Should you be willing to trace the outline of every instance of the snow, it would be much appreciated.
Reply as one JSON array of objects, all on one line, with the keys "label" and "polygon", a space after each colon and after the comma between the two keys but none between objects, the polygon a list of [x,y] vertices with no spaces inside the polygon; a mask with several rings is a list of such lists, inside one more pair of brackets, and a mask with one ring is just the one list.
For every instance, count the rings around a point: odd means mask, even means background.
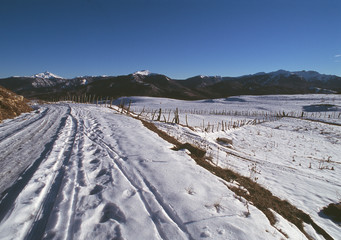
[{"label": "snow", "polygon": [[199,76],[195,76],[201,78],[201,79],[210,78],[214,78],[220,80],[222,79],[222,77],[218,75],[213,76],[201,75],[197,75]]},{"label": "snow", "polygon": [[46,71],[42,73],[35,74],[32,76],[30,77],[35,78],[51,79],[62,79],[64,78],[54,74],[47,71]]},{"label": "snow", "polygon": [[81,85],[86,85],[88,83],[87,79],[82,79],[81,81]]},{"label": "snow", "polygon": [[[143,126],[139,120],[119,113],[102,105],[65,103],[42,105],[30,113],[21,115],[15,119],[6,121],[0,125],[0,172],[1,176],[0,193],[5,192],[0,201],[0,239],[39,239],[43,237],[50,239],[201,239],[287,239],[308,239],[299,229],[273,210],[277,222],[273,227],[264,214],[251,203],[236,195],[225,185],[231,185],[196,164],[186,150],[178,151],[170,150],[173,146]],[[179,109],[180,122],[186,125],[185,116],[193,129],[169,123],[155,122],[156,126],[183,142],[196,143],[206,148],[214,163],[231,169],[254,179],[277,196],[289,202],[310,215],[314,221],[336,240],[341,234],[340,226],[319,215],[321,208],[338,200],[341,187],[337,177],[341,175],[340,160],[341,122],[340,117],[341,97],[337,95],[313,95],[279,96],[241,96],[232,98],[195,101],[184,101],[160,98],[132,97],[131,109],[138,113],[144,108],[143,118],[152,118],[150,113],[160,108],[167,115],[170,110]],[[259,118],[283,111],[301,113],[305,106],[323,104],[334,105],[333,111],[307,113],[304,119],[287,117],[217,132],[217,122]],[[313,239],[324,239],[309,225],[305,224],[304,228]],[[203,131],[202,120],[216,125],[215,130],[208,132]],[[218,137],[232,139],[232,147],[221,145],[216,141]],[[250,171],[250,164],[255,164],[256,171]],[[228,114],[237,111],[237,115]]]},{"label": "snow", "polygon": [[148,70],[140,70],[142,71],[137,71],[132,75],[139,75],[148,76],[154,74],[152,73]]},{"label": "snow", "polygon": [[[190,142],[208,150],[208,154],[212,157],[212,161],[222,167],[227,167],[254,179],[271,191],[276,195],[308,213],[321,227],[329,229],[329,233],[336,238],[341,234],[339,226],[321,216],[321,209],[329,204],[340,200],[341,186],[337,178],[341,173],[340,165],[341,121],[341,97],[337,95],[278,95],[274,96],[243,96],[201,101],[181,101],[169,99],[134,98],[132,108],[139,112],[144,105],[151,108],[146,110],[152,112],[160,108],[165,109],[164,114],[167,116],[169,110],[178,107],[180,115],[180,123],[186,125],[186,116],[189,126],[194,127],[194,131],[177,125],[158,123],[159,128],[176,137],[183,142]],[[239,128],[231,128],[227,131],[217,131],[218,123],[225,122],[247,121],[251,119],[259,119],[266,122],[255,125],[245,125]],[[306,110],[310,111],[304,113],[304,118],[271,118],[276,114],[284,112],[295,116],[299,116]],[[216,141],[217,137],[231,139],[233,143],[230,147],[223,146]],[[203,123],[212,125],[209,132],[203,131]],[[250,170],[255,166],[259,174]]]}]

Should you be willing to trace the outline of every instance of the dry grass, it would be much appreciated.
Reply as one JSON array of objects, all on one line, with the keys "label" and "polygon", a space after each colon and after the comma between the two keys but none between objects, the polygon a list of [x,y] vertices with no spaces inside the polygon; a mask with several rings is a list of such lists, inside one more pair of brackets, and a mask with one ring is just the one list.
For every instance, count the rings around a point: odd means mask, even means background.
[{"label": "dry grass", "polygon": [[0,86],[0,122],[5,119],[13,118],[21,114],[22,113],[31,111],[33,109],[27,105],[28,101],[21,96],[17,95],[14,93]]},{"label": "dry grass", "polygon": [[179,146],[183,144],[181,143],[173,137],[172,137],[163,131],[159,130],[153,123],[140,119],[144,126],[150,130],[156,133],[163,139],[170,143],[176,145],[174,146]]}]

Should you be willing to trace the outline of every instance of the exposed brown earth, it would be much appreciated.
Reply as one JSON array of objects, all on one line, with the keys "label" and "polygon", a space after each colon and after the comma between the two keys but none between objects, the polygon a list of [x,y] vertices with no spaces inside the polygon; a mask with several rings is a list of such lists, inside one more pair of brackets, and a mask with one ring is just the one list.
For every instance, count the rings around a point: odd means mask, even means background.
[{"label": "exposed brown earth", "polygon": [[28,104],[28,100],[27,100],[22,96],[16,94],[0,86],[0,122],[5,119],[13,118],[21,114],[22,113],[31,111],[32,109]]},{"label": "exposed brown earth", "polygon": [[323,213],[329,217],[336,222],[337,222],[341,223],[341,202],[337,203],[332,203],[328,205],[329,206],[323,208]]}]

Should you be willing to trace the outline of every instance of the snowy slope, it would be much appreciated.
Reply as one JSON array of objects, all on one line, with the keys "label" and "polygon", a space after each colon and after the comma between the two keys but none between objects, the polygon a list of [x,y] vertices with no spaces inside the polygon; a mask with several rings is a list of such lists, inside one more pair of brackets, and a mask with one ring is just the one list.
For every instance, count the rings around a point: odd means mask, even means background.
[{"label": "snowy slope", "polygon": [[[321,210],[330,203],[336,203],[340,201],[341,186],[339,182],[341,171],[340,165],[341,145],[341,97],[337,95],[278,95],[276,96],[243,96],[201,101],[181,101],[170,99],[134,98],[132,106],[139,113],[144,106],[149,106],[150,109],[145,108],[146,112],[154,112],[160,108],[165,109],[164,114],[167,116],[170,109],[172,118],[174,109],[178,107],[180,114],[180,122],[185,125],[189,124],[195,130],[171,124],[157,123],[159,128],[176,137],[181,141],[200,145],[207,150],[213,162],[222,167],[232,169],[248,177],[254,178],[263,186],[276,195],[308,213],[314,221],[325,229],[336,239],[341,235],[340,227],[324,216]],[[221,122],[236,122],[254,120],[254,119],[267,120],[257,125],[247,125],[222,131]],[[303,111],[305,118],[273,118],[272,116],[284,112],[300,117]],[[218,142],[217,138],[231,139],[232,144],[225,145]],[[208,131],[203,131],[202,123],[211,126]],[[318,235],[314,239],[320,239]],[[150,118],[151,114],[145,116]]]},{"label": "snowy slope", "polygon": [[[172,151],[173,146],[143,126],[140,121],[102,106],[79,104],[62,103],[42,106],[37,110],[1,124],[0,148],[1,192],[7,189],[1,196],[0,207],[0,239],[95,239],[286,239],[307,239],[298,229],[278,214],[274,213],[278,222],[273,227],[262,212],[244,199],[237,196],[226,187],[227,183],[196,164],[186,151]],[[261,173],[257,175],[259,182],[275,194],[309,213],[318,224],[336,239],[340,234],[339,227],[327,219],[321,218],[318,214],[321,207],[338,197],[333,194],[341,190],[337,177],[340,173],[339,160],[340,131],[338,126],[292,119],[282,120],[253,126],[209,133],[200,131],[200,126],[194,130],[174,124],[156,123],[158,127],[182,141],[200,141],[208,147],[213,162],[240,172],[245,175],[250,175],[248,166],[255,162]],[[190,109],[198,109],[239,106],[249,110],[262,102],[263,111],[277,109],[276,105],[262,97],[241,97],[232,101],[219,100],[190,102],[166,99],[136,98],[131,107],[138,108],[151,104],[155,109],[182,105],[181,120],[186,113],[192,121],[200,125],[203,115],[197,114],[190,115]],[[286,108],[300,109],[311,100],[322,101],[311,95],[298,97],[295,102],[286,96],[278,96],[278,107],[283,99],[290,101],[291,107],[287,104]],[[334,170],[318,170],[318,159],[310,170],[305,155],[320,159],[328,153],[331,157],[328,167],[334,166]],[[215,141],[216,137],[227,137],[233,139],[233,149],[226,148]],[[227,116],[213,115],[206,111],[205,120],[213,122]],[[305,226],[306,231],[315,239],[324,239],[309,226]],[[333,104],[337,105],[341,99],[334,96]],[[320,144],[319,152],[313,150]],[[297,99],[310,99],[302,102]]]},{"label": "snowy slope", "polygon": [[[225,186],[221,180],[195,164],[185,151],[176,152],[170,149],[172,145],[162,140],[155,134],[146,129],[140,121],[115,113],[109,109],[93,106],[69,104],[46,105],[39,111],[8,121],[1,125],[2,139],[0,146],[2,153],[1,163],[2,167],[9,163],[20,165],[22,158],[31,166],[22,173],[7,174],[12,170],[2,170],[2,178],[7,182],[6,186],[13,186],[1,200],[0,225],[0,239],[39,239],[44,236],[49,239],[106,239],[111,238],[142,239],[280,239],[284,236],[278,230],[271,226],[263,213],[249,204],[250,215],[245,214],[247,205]],[[29,136],[29,132],[36,133],[35,145],[26,138],[9,148],[21,136]],[[305,238],[297,229],[283,220],[291,235]],[[14,176],[22,176],[14,182]]]}]

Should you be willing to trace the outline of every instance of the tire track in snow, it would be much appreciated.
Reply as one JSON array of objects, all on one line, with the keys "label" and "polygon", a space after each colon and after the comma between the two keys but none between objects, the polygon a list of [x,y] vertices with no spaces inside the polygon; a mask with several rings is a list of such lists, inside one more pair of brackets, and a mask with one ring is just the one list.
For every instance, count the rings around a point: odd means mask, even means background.
[{"label": "tire track in snow", "polygon": [[[26,120],[20,127],[15,129],[13,132],[9,132],[9,133],[4,135],[0,137],[0,142],[2,142],[4,140],[14,136],[19,133],[23,130],[27,128],[29,126],[31,126],[36,123],[40,120],[46,117],[46,116],[49,111],[49,109],[45,109],[38,117],[36,115],[35,117],[37,118],[32,117],[29,121]],[[3,129],[7,127],[5,126],[3,127],[1,127],[0,130],[4,131],[7,130],[8,132],[8,129]]]},{"label": "tire track in snow", "polygon": [[[59,132],[65,127],[67,119],[67,115],[61,119],[60,124],[55,135],[52,138],[50,142],[46,144],[44,149],[37,160],[23,172],[15,183],[10,187],[3,192],[3,196],[0,202],[0,223],[6,215],[11,209],[14,202],[18,196],[26,186],[33,176],[39,167],[43,160],[47,158],[51,151],[51,148],[58,138]],[[41,128],[40,130],[45,132],[48,129]],[[24,140],[26,141],[33,136],[29,136],[29,138]],[[68,115],[70,108],[67,113]]]},{"label": "tire track in snow", "polygon": [[52,183],[47,193],[43,202],[42,203],[37,215],[36,215],[34,223],[25,239],[42,239],[44,235],[46,226],[54,205],[56,199],[61,187],[66,170],[68,170],[67,166],[71,157],[72,151],[74,147],[77,132],[78,124],[76,120],[71,113],[71,107],[70,110],[69,116],[71,119],[71,131],[67,135],[67,140],[62,142],[67,143],[59,154],[61,158],[57,160],[63,162],[55,174],[53,178]]},{"label": "tire track in snow", "polygon": [[[60,187],[70,156],[73,146],[77,129],[77,125],[70,115],[72,108],[68,108],[66,112],[66,116],[61,119],[57,133],[53,137],[50,143],[45,145],[45,149],[38,160],[23,174],[19,180],[13,187],[13,191],[9,191],[11,197],[0,203],[7,205],[7,213],[5,217],[1,223],[0,228],[4,228],[11,233],[12,239],[20,238],[23,239],[42,239],[46,225]],[[17,214],[21,216],[20,220],[16,219]],[[2,204],[0,209],[4,209]]]},{"label": "tire track in snow", "polygon": [[[93,236],[89,227],[91,226],[97,226],[92,230],[94,231],[102,225],[108,227],[107,235],[98,235],[99,238],[103,237],[108,238],[108,234],[112,234],[115,238],[122,239],[121,224],[126,222],[126,218],[125,215],[117,205],[113,203],[111,198],[107,198],[103,196],[105,190],[112,191],[115,187],[113,184],[112,171],[118,172],[116,168],[114,168],[110,158],[107,153],[105,158],[102,154],[103,161],[97,159],[87,162],[91,165],[96,163],[100,163],[95,168],[91,167],[87,169],[88,174],[83,167],[83,161],[78,161],[78,169],[79,183],[84,182],[86,186],[80,193],[78,197],[78,201],[74,201],[74,209],[69,211],[73,213],[69,223],[68,236],[62,238],[64,239],[81,238],[79,239],[92,238]],[[90,128],[90,132],[99,131],[96,124],[92,124],[94,121],[89,120],[87,115],[81,114],[83,111],[78,108],[75,108],[75,117],[79,123],[79,129],[78,133],[79,137],[77,155],[80,160],[88,158],[86,152],[89,151],[93,157],[97,154],[106,152],[106,150],[96,142],[93,141],[87,136]],[[101,211],[102,216],[99,221],[95,217],[92,221],[84,216],[95,215],[98,210],[103,207]],[[96,174],[93,173],[101,165],[106,166],[103,168]],[[90,192],[90,186],[94,186]],[[89,226],[85,230],[83,226]],[[99,208],[96,212],[93,210]],[[89,147],[85,149],[87,145]],[[107,158],[107,161],[103,160]]]},{"label": "tire track in snow", "polygon": [[[74,164],[74,177],[72,183],[71,181],[72,192],[73,199],[69,202],[71,203],[69,213],[68,225],[68,229],[66,237],[63,239],[73,239],[74,232],[75,216],[77,213],[78,198],[79,194],[80,187],[83,187],[87,185],[83,167],[83,161],[84,157],[83,155],[83,151],[78,151],[77,152],[75,156],[77,160]],[[78,120],[78,124],[80,131],[77,133],[79,133],[79,137],[77,147],[78,150],[80,149],[83,150],[84,146],[84,135],[83,133],[84,125],[81,125]]]},{"label": "tire track in snow", "polygon": [[[50,126],[54,124],[50,122],[50,116],[57,110],[46,109],[43,114],[33,121],[26,123],[26,122],[22,125],[18,127],[12,132],[9,130],[5,130],[10,133],[5,134],[0,140],[2,150],[1,153],[0,161],[3,161],[9,155],[14,152],[18,151],[18,147],[23,143],[27,142],[36,136],[42,132],[46,132],[49,128],[44,126],[48,125]],[[13,143],[13,138],[15,140]],[[51,114],[46,114],[49,113]]]},{"label": "tire track in snow", "polygon": [[[175,238],[188,239],[194,239],[191,235],[184,224],[173,209],[166,203],[164,201],[160,194],[158,194],[156,189],[141,173],[138,169],[134,169],[139,173],[139,175],[131,176],[121,163],[118,161],[122,160],[118,154],[101,138],[96,132],[91,129],[86,129],[87,133],[86,135],[90,140],[96,144],[101,146],[106,151],[121,174],[130,184],[134,188],[138,195],[145,208],[152,220],[162,239],[171,239]],[[175,232],[179,235],[174,236]],[[142,179],[142,181],[138,181],[137,179]],[[95,122],[97,120],[91,119]],[[168,218],[169,223],[166,222]]]},{"label": "tire track in snow", "polygon": [[[169,239],[166,234],[161,225],[161,219],[153,211],[151,205],[148,200],[143,194],[143,187],[140,187],[139,184],[130,177],[128,175],[122,168],[122,166],[117,164],[115,158],[119,158],[119,156],[116,152],[111,149],[111,147],[106,144],[102,138],[96,131],[93,127],[85,129],[84,133],[87,138],[96,145],[101,147],[101,149],[105,150],[108,155],[116,167],[121,176],[129,183],[130,187],[134,189],[134,191],[138,193],[139,198],[145,209],[148,215],[151,219],[158,233],[161,238],[167,240]],[[92,118],[89,119],[90,116],[87,116],[90,121],[95,124],[95,129],[100,123],[96,123],[96,119]],[[184,235],[180,238],[184,239]]]},{"label": "tire track in snow", "polygon": [[66,113],[66,107],[64,106],[57,105],[52,108],[50,108],[47,115],[39,121],[27,126],[27,127],[13,136],[11,136],[11,133],[21,126],[23,120],[13,123],[14,126],[4,129],[4,133],[10,136],[2,141],[0,143],[0,168],[2,168],[0,175],[1,180],[0,185],[0,199],[8,193],[10,187],[18,181],[25,171],[26,171],[33,165],[36,160],[41,158],[42,152],[44,152],[49,145],[53,145],[53,141],[56,137],[60,128]]},{"label": "tire track in snow", "polygon": [[38,125],[33,129],[38,129],[38,131],[36,131],[30,130],[34,127],[32,125],[30,129],[26,132],[28,133],[18,132],[17,133],[13,135],[15,135],[19,133],[25,137],[19,137],[15,138],[20,140],[19,141],[11,142],[10,141],[13,136],[11,135],[9,139],[8,137],[8,142],[6,145],[6,139],[1,143],[5,145],[4,149],[1,153],[1,156],[0,161],[4,161],[10,154],[12,154],[18,150],[20,146],[21,145],[26,142],[28,142],[35,136],[39,134],[44,131],[45,132],[46,132],[48,128],[44,127],[48,124],[48,120],[45,120],[45,119],[41,122],[34,125]]},{"label": "tire track in snow", "polygon": [[71,115],[75,123],[76,120],[78,127],[75,136],[72,152],[70,152],[70,163],[68,166],[68,171],[66,171],[56,200],[53,207],[51,214],[45,233],[45,238],[69,239],[73,239],[74,231],[75,220],[75,216],[78,212],[77,213],[77,208],[80,188],[86,186],[83,165],[83,161],[84,157],[83,154],[84,140],[83,129],[84,127],[74,115],[71,111]]}]

